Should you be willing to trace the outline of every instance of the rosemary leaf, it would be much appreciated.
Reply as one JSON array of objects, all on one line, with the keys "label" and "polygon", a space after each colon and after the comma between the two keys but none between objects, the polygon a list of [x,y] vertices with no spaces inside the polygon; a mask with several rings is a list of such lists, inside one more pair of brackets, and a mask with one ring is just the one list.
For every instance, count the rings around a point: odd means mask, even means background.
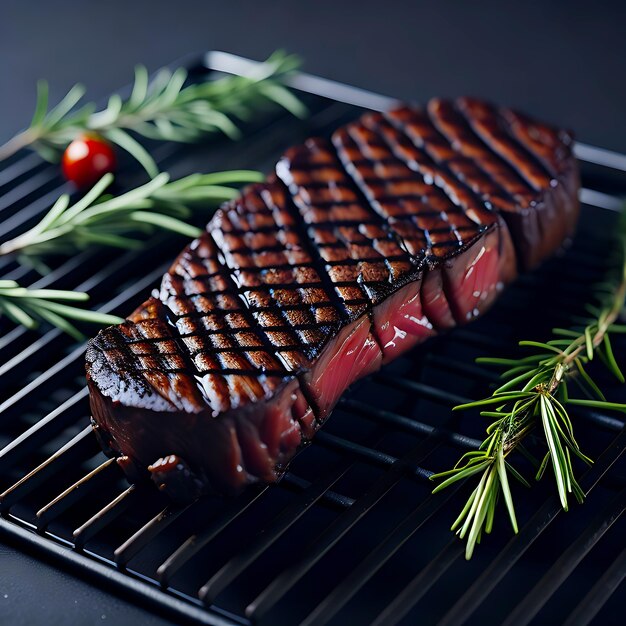
[{"label": "rosemary leaf", "polygon": [[[506,381],[489,397],[457,406],[453,410],[483,408],[481,415],[493,420],[486,430],[487,436],[476,451],[465,453],[454,468],[431,476],[432,480],[440,482],[432,491],[437,492],[461,480],[480,475],[478,483],[452,527],[461,539],[467,538],[466,557],[470,558],[483,533],[492,531],[497,500],[502,494],[515,533],[518,527],[508,473],[527,487],[528,482],[506,458],[516,449],[537,466],[536,481],[543,477],[548,466],[552,467],[558,497],[562,508],[568,511],[570,495],[582,503],[585,495],[577,481],[572,460],[574,456],[590,466],[592,460],[582,452],[574,435],[573,424],[567,410],[567,406],[579,406],[596,409],[626,412],[626,405],[608,401],[587,370],[587,365],[596,355],[613,375],[623,384],[624,376],[615,357],[610,337],[611,333],[625,333],[626,325],[619,323],[625,309],[626,293],[626,213],[617,231],[620,256],[616,268],[598,290],[598,305],[586,306],[592,318],[575,318],[573,328],[553,329],[553,338],[546,341],[520,341],[519,346],[534,349],[536,353],[516,359],[491,357],[476,359],[480,363],[504,368],[501,377]],[[529,432],[538,427],[547,450],[539,464],[521,444]],[[579,386],[587,398],[572,398],[568,391],[570,381]]]},{"label": "rosemary leaf", "polygon": [[14,281],[6,280],[0,280],[0,316],[4,314],[16,323],[31,329],[36,328],[40,321],[46,321],[78,340],[84,339],[82,334],[68,319],[103,325],[116,324],[124,321],[119,317],[101,312],[82,309],[72,305],[62,303],[85,301],[90,298],[87,293],[48,289],[30,289],[24,288]]},{"label": "rosemary leaf", "polygon": [[574,359],[574,363],[577,369],[579,374],[593,393],[602,401],[606,402],[606,398],[603,393],[587,372],[580,358],[576,358],[578,359]]},{"label": "rosemary leaf", "polygon": [[129,153],[145,170],[152,179],[160,172],[158,166],[146,149],[127,132],[118,128],[110,128],[106,134],[107,139]]},{"label": "rosemary leaf", "polygon": [[497,455],[497,462],[498,474],[502,490],[514,532],[517,534],[518,530],[517,522],[510,489],[508,482],[506,466],[505,467],[504,455],[502,449],[499,449]]},{"label": "rosemary leaf", "polygon": [[624,412],[626,412],[626,404],[595,400],[589,400],[583,399],[571,398],[568,402],[568,404],[588,407],[591,408],[596,408],[610,410],[614,410]]},{"label": "rosemary leaf", "polygon": [[512,400],[517,400],[517,399],[530,397],[533,393],[520,391],[520,392],[502,394],[476,401],[453,407],[453,411],[462,410],[488,405],[505,403]]},{"label": "rosemary leaf", "polygon": [[609,336],[608,334],[605,334],[603,338],[603,348],[604,346],[606,360],[608,361],[610,371],[613,373],[620,383],[626,382],[623,374],[618,365],[614,356]]},{"label": "rosemary leaf", "polygon": [[238,189],[226,185],[258,181],[262,177],[257,171],[237,170],[232,172],[218,172],[210,174],[195,174],[170,182],[168,173],[161,173],[145,184],[116,197],[102,195],[114,180],[112,174],[105,174],[91,190],[72,205],[67,195],[61,196],[39,223],[26,232],[0,245],[0,256],[17,252],[24,258],[33,259],[50,254],[70,254],[95,244],[121,248],[139,247],[142,238],[158,229],[174,232],[190,237],[198,237],[202,231],[186,221],[196,206],[208,215],[209,210],[238,195]]},{"label": "rosemary leaf", "polygon": [[42,81],[38,83],[36,107],[30,126],[0,147],[0,161],[26,147],[31,147],[47,160],[57,161],[69,143],[79,134],[92,131],[98,133],[130,154],[152,178],[159,172],[156,163],[135,137],[186,143],[199,141],[212,133],[222,133],[234,140],[242,136],[237,123],[247,120],[268,106],[280,106],[296,116],[304,117],[307,109],[285,85],[288,77],[299,65],[297,58],[278,51],[257,67],[252,76],[227,76],[214,80],[188,85],[186,69],[180,68],[174,71],[160,70],[151,81],[143,65],[136,68],[131,95],[125,101],[117,94],[110,97],[105,108],[96,112],[93,104],[79,106],[85,92],[81,85],[75,85],[55,107],[48,109],[48,84]]},{"label": "rosemary leaf", "polygon": [[195,227],[170,216],[156,213],[136,211],[129,213],[128,217],[136,222],[143,222],[160,228],[166,230],[190,237],[198,237],[203,233],[202,229]]}]

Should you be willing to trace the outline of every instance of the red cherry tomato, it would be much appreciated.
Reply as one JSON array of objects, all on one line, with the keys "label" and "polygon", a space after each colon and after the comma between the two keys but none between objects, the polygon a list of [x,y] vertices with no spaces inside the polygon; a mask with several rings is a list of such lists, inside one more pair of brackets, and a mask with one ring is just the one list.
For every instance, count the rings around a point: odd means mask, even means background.
[{"label": "red cherry tomato", "polygon": [[72,141],[65,150],[62,160],[62,170],[65,178],[81,188],[91,187],[106,173],[114,171],[116,166],[115,154],[110,144],[98,135],[83,134]]}]

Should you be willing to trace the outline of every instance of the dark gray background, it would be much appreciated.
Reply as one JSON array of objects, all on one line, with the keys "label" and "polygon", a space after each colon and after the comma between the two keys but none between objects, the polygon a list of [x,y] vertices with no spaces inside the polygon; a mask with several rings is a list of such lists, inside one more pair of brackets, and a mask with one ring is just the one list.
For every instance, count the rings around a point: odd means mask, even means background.
[{"label": "dark gray background", "polygon": [[488,1],[429,2],[401,0],[314,1],[290,0],[257,1],[157,0],[67,0],[49,1],[1,0],[0,5],[0,140],[27,124],[34,102],[35,79],[46,78],[51,82],[53,96],[59,97],[76,81],[84,82],[94,100],[130,81],[133,64],[141,61],[153,69],[188,53],[213,48],[261,58],[280,46],[302,55],[307,70],[402,98],[421,100],[434,95],[480,94],[576,129],[579,139],[626,151],[626,127],[623,116],[626,99],[626,2],[525,0],[513,3],[500,0]]},{"label": "dark gray background", "polygon": [[[559,124],[573,128],[580,140],[626,152],[626,125],[623,118],[626,99],[626,3],[594,1],[475,1],[403,2],[399,0],[319,1],[284,0],[262,1],[141,0],[57,1],[0,0],[0,142],[6,139],[28,123],[34,105],[35,83],[39,77],[50,80],[52,100],[59,99],[75,81],[85,83],[90,98],[98,99],[131,80],[133,64],[143,62],[152,70],[188,53],[220,48],[261,60],[279,46],[302,55],[307,71],[399,97],[419,101],[435,95],[474,94],[515,106]],[[163,622],[104,593],[0,544],[0,624],[151,624]]]}]

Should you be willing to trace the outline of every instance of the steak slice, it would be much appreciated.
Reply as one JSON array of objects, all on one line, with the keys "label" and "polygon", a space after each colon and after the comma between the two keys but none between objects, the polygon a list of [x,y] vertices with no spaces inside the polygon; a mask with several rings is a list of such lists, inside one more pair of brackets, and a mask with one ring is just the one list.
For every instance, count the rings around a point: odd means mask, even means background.
[{"label": "steak slice", "polygon": [[513,112],[470,99],[452,101],[432,100],[425,109],[402,106],[386,114],[370,113],[335,132],[330,140],[312,139],[287,151],[265,183],[253,185],[214,214],[203,235],[184,249],[163,278],[160,289],[122,324],[102,330],[87,348],[87,373],[94,426],[104,448],[115,457],[133,480],[147,474],[175,499],[188,500],[207,490],[232,494],[253,481],[275,482],[298,449],[312,438],[348,385],[440,331],[465,323],[486,311],[502,289],[521,270],[531,269],[560,247],[573,233],[578,213],[578,174],[570,135]]}]

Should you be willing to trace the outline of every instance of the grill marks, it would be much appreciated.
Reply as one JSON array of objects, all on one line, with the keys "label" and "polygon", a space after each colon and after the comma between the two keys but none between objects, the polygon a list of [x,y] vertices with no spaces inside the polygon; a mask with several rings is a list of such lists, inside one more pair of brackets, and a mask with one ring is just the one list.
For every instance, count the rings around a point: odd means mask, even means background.
[{"label": "grill marks", "polygon": [[184,250],[163,279],[159,297],[170,312],[173,330],[183,343],[192,364],[197,382],[214,415],[249,402],[271,396],[287,373],[284,361],[268,348],[233,283],[227,268],[221,263],[217,247],[209,234],[205,234]]},{"label": "grill marks", "polygon": [[512,136],[505,122],[495,107],[471,98],[459,98],[457,102],[457,107],[475,133],[496,153],[521,175],[536,192],[550,187],[553,178],[537,158]]},{"label": "grill marks", "polygon": [[[425,255],[432,265],[453,254],[473,240],[498,220],[470,190],[437,165],[402,133],[379,114],[371,114],[335,133],[333,139],[344,163],[373,205],[385,217],[414,256]],[[379,174],[381,161],[385,171],[394,173],[391,180]]]},{"label": "grill marks", "polygon": [[498,218],[497,214],[486,205],[483,198],[478,195],[449,169],[445,164],[439,163],[423,150],[416,146],[404,132],[381,114],[375,114],[364,117],[363,122],[367,128],[377,131],[396,156],[405,162],[410,169],[421,174],[425,180],[432,180],[434,184],[441,189],[456,207],[461,207],[466,216],[476,224],[486,228],[497,222]]},{"label": "grill marks", "polygon": [[[286,367],[289,372],[298,371],[317,355],[318,348],[341,320],[341,314],[329,296],[302,235],[298,232],[296,217],[286,202],[285,192],[277,182],[271,182],[250,188],[239,200],[224,207],[211,225],[211,232],[222,252],[233,282],[240,291],[245,306],[267,338],[272,347],[299,346],[299,352],[283,352],[283,358],[287,360]],[[243,236],[230,230],[246,220],[274,220],[277,226],[274,232],[255,233],[253,224],[249,224],[250,229]],[[268,240],[275,251],[266,251]],[[247,253],[235,252],[244,246]],[[291,262],[296,267],[288,267]]]},{"label": "grill marks", "polygon": [[538,124],[519,114],[468,98],[462,98],[455,101],[432,99],[424,110],[401,106],[385,116],[421,149],[484,200],[488,208],[496,208],[510,230],[517,255],[519,267],[523,270],[533,268],[571,235],[579,210],[575,194],[579,185],[578,176],[571,150],[572,139],[569,134]]},{"label": "grill marks", "polygon": [[445,136],[437,127],[429,115],[427,111],[415,109],[408,107],[401,107],[386,114],[386,119],[410,139],[416,149],[420,151],[423,157],[429,157],[438,167],[447,172],[465,185],[484,201],[487,206],[496,208],[501,211],[515,211],[523,201],[513,190],[504,187],[474,160],[454,147],[455,142],[454,135]]},{"label": "grill marks", "polygon": [[415,270],[415,262],[392,231],[362,196],[342,167],[330,143],[316,139],[307,141],[304,146],[290,149],[277,166],[277,174],[289,189],[309,240],[316,252],[330,283],[345,305],[348,319],[353,320],[369,310],[399,284],[406,281]]},{"label": "grill marks", "polygon": [[[463,158],[456,158],[450,162],[450,167],[458,168],[459,174],[463,176],[466,167],[477,192],[483,191],[491,196],[497,189],[508,198],[509,203],[501,208],[514,209],[520,206],[529,206],[535,198],[534,190],[522,176],[486,144],[476,133],[465,117],[452,102],[435,99],[429,102],[425,111],[418,114],[427,118],[426,127],[430,123],[449,143],[452,149]],[[420,136],[420,125],[410,119],[410,132]]]},{"label": "grill marks", "polygon": [[567,158],[571,151],[573,142],[572,136],[565,131],[552,128],[535,122],[523,114],[507,109],[502,109],[498,112],[507,123],[510,133],[536,158],[540,159],[543,165],[553,178],[566,172],[568,163]]},{"label": "grill marks", "polygon": [[[210,474],[226,463],[229,469],[217,482],[230,488],[258,478],[275,480],[274,465],[287,463],[300,443],[315,433],[314,407],[321,422],[346,385],[441,329],[470,319],[487,308],[498,290],[517,273],[509,230],[515,243],[519,266],[532,267],[560,246],[575,225],[577,177],[568,134],[545,127],[521,115],[468,99],[452,102],[432,100],[424,111],[404,106],[385,114],[371,113],[335,132],[331,141],[312,139],[286,153],[266,182],[248,187],[238,199],[221,207],[207,227],[207,232],[183,250],[165,276],[159,291],[120,326],[103,330],[90,346],[87,356],[94,415],[103,430],[123,432],[115,448],[146,466],[161,455],[176,454]],[[155,427],[149,447],[141,444],[145,425],[132,437],[124,431],[133,420],[146,425],[168,412],[179,427]],[[158,435],[163,428],[173,436],[166,446]],[[197,431],[199,440],[187,446],[188,430]],[[209,460],[203,443],[212,446]],[[122,427],[115,414],[125,415]],[[198,424],[187,420],[198,413]]]}]

